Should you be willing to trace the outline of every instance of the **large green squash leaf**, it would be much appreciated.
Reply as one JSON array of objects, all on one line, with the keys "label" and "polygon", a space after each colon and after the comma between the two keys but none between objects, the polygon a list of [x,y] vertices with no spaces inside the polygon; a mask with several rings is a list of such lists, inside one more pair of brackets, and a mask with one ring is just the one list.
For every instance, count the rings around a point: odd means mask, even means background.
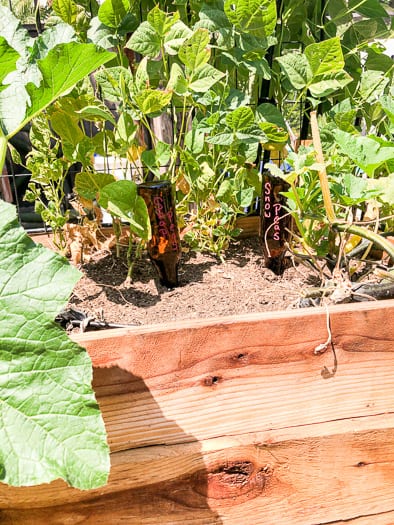
[{"label": "large green squash leaf", "polygon": [[370,176],[374,175],[375,170],[383,164],[391,161],[394,157],[394,143],[388,143],[382,144],[370,137],[354,135],[341,130],[336,130],[334,133],[335,140],[342,152],[355,162],[361,169]]},{"label": "large green squash leaf", "polygon": [[8,44],[6,40],[2,37],[0,37],[0,84],[2,83],[7,74],[14,70],[16,66],[16,63],[20,55],[12,48]]},{"label": "large green squash leaf", "polygon": [[[41,111],[60,96],[64,95],[81,80],[114,56],[114,54],[98,48],[93,44],[82,44],[74,42],[60,44],[51,49],[45,57],[37,62],[42,77],[39,87],[30,82],[26,86],[18,85],[16,90],[13,84],[1,92],[0,103],[0,125],[7,136],[12,136]],[[26,91],[30,100],[28,105],[26,98]]]},{"label": "large green squash leaf", "polygon": [[0,200],[0,454],[0,480],[13,486],[32,485],[49,482],[57,478],[62,478],[72,486],[82,489],[98,487],[106,483],[109,469],[109,454],[103,422],[91,387],[92,371],[90,358],[84,349],[69,339],[67,335],[54,321],[55,316],[64,306],[75,283],[79,278],[79,272],[68,264],[65,259],[39,245],[35,245],[17,223],[15,207]]}]

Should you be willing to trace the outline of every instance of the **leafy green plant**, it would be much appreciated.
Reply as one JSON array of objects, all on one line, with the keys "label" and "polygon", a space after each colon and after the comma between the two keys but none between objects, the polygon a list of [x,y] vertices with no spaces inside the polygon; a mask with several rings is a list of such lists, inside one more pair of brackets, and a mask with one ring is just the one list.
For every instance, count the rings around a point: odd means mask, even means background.
[{"label": "leafy green plant", "polygon": [[[105,135],[107,153],[127,154],[133,166],[135,180],[143,180],[150,173],[159,178],[168,178],[177,186],[178,212],[181,227],[186,227],[185,240],[193,247],[221,253],[231,237],[237,233],[234,227],[236,217],[248,207],[259,192],[259,173],[253,166],[260,143],[279,138],[284,143],[288,133],[278,126],[276,121],[268,122],[246,105],[250,99],[230,86],[228,68],[219,69],[218,53],[210,45],[211,33],[201,22],[190,28],[181,20],[178,12],[164,12],[157,6],[147,13],[147,18],[138,28],[127,43],[127,47],[144,56],[138,65],[134,65],[135,74],[122,66],[108,68],[97,73],[95,77],[104,98],[117,104],[123,131],[129,130],[124,136],[127,150],[119,143],[119,123],[114,131]],[[158,137],[154,125],[155,118],[163,115],[172,117],[171,136],[165,141]],[[141,146],[140,138],[143,129],[148,131],[151,146]],[[245,28],[245,35],[258,29]],[[272,31],[271,13],[267,31]],[[261,29],[264,24],[263,18],[257,26]]]},{"label": "leafy green plant", "polygon": [[16,211],[13,206],[0,201],[0,242],[2,253],[0,265],[0,301],[2,314],[0,321],[0,339],[1,343],[0,376],[1,390],[0,433],[2,446],[0,456],[0,481],[13,485],[30,485],[47,482],[60,477],[73,486],[83,489],[92,488],[105,484],[109,468],[109,458],[102,418],[91,388],[92,373],[90,360],[85,350],[70,340],[64,331],[54,323],[54,318],[65,305],[74,285],[79,278],[79,272],[58,255],[34,243],[23,231],[17,220]]},{"label": "leafy green plant", "polygon": [[[137,182],[147,177],[168,178],[177,186],[178,215],[185,239],[192,247],[222,253],[229,239],[236,234],[235,221],[260,193],[260,176],[255,164],[261,148],[279,150],[288,142],[288,131],[291,131],[291,146],[295,147],[293,124],[300,108],[317,107],[322,115],[322,144],[326,158],[331,155],[331,146],[334,142],[338,151],[341,132],[343,141],[353,139],[359,133],[370,134],[380,155],[391,155],[383,143],[392,130],[392,61],[372,39],[387,37],[390,33],[386,10],[378,1],[348,2],[329,0],[325,3],[263,0],[234,2],[217,0],[207,3],[197,1],[175,4],[169,2],[115,3],[107,1],[87,12],[85,5],[58,0],[55,5],[56,14],[75,31],[76,37],[118,49],[116,60],[95,75],[101,97],[116,105],[119,116],[112,129],[102,126],[94,141],[83,136],[81,152],[91,152],[93,145],[101,155],[116,155],[126,160],[128,173]],[[335,177],[328,167],[329,188],[321,171],[324,167],[322,160],[305,176],[296,206],[301,209],[304,200],[325,200],[321,240],[325,238],[330,225],[338,215],[345,223],[346,210],[357,204],[365,208],[372,191],[372,183],[357,199],[348,195],[350,186],[356,188],[353,177],[359,179],[357,169],[367,167],[348,149],[345,155],[348,165],[344,174],[340,174],[340,154],[336,158]],[[298,228],[301,237],[309,233],[311,242],[319,237],[319,220],[309,218],[311,226],[305,229],[299,221]],[[85,162],[84,171],[78,176],[76,188],[85,187],[95,171]],[[97,191],[114,180],[97,174]],[[163,135],[157,126],[158,116],[169,133]],[[84,27],[79,26],[79,15],[85,8]],[[331,227],[328,244],[333,245],[332,238],[336,234]],[[387,158],[386,177],[390,175],[391,165]],[[331,198],[339,201],[330,209]]]},{"label": "leafy green plant", "polygon": [[126,284],[131,281],[134,263],[132,259],[133,251],[133,237],[136,236],[141,240],[137,244],[137,248],[135,256],[136,260],[140,256],[142,247],[142,241],[147,241],[151,236],[151,231],[148,212],[144,199],[137,194],[137,186],[135,182],[128,180],[118,180],[104,186],[99,193],[99,204],[110,213],[114,217],[118,218],[129,224],[130,231],[127,255],[128,271],[126,279]]},{"label": "leafy green plant", "polygon": [[[0,296],[1,308],[0,331],[1,343],[0,380],[2,385],[0,428],[2,447],[0,458],[2,481],[14,485],[29,485],[47,482],[60,476],[73,486],[85,489],[100,486],[106,482],[109,468],[109,455],[102,418],[91,388],[91,362],[85,351],[70,341],[64,332],[54,324],[53,319],[66,302],[79,274],[63,258],[33,243],[23,232],[17,223],[15,208],[0,201],[0,239],[2,254],[0,276]],[[3,167],[8,140],[57,99],[92,71],[110,59],[113,55],[92,45],[73,42],[56,44],[51,50],[36,47],[25,31],[21,31],[17,20],[1,7],[3,25],[0,39],[1,59],[0,65],[0,166]]]},{"label": "leafy green plant", "polygon": [[[359,243],[363,238],[387,252],[393,260],[394,252],[393,245],[384,238],[385,228],[389,233],[394,213],[394,199],[392,199],[392,163],[394,156],[393,143],[336,130],[336,138],[326,155],[330,160],[316,153],[319,136],[314,136],[314,147],[301,147],[298,153],[290,153],[285,160],[292,169],[286,173],[273,164],[266,164],[272,173],[286,180],[290,185],[290,190],[285,193],[288,200],[288,207],[295,220],[300,237],[298,241],[312,258],[322,258],[339,267],[346,266],[348,253],[345,246],[347,242],[350,256],[355,243],[348,243],[351,238]],[[371,217],[372,229],[370,223],[364,225],[361,220],[367,213],[369,207],[374,201],[377,205],[376,210],[383,207],[387,216],[381,216],[377,212],[375,217]]]}]

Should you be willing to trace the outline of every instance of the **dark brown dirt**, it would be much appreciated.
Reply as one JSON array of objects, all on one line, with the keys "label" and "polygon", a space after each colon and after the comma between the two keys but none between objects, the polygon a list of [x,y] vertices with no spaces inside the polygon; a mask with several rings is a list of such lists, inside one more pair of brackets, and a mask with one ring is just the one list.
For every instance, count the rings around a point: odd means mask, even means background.
[{"label": "dark brown dirt", "polygon": [[128,286],[124,286],[127,270],[124,259],[117,259],[110,253],[97,253],[91,261],[81,267],[84,275],[75,288],[69,306],[82,311],[96,319],[114,323],[131,324],[153,324],[180,320],[206,318],[293,308],[300,296],[302,288],[315,284],[314,273],[303,266],[290,266],[281,277],[264,267],[261,247],[257,238],[247,238],[233,243],[226,253],[224,262],[211,255],[192,252],[182,254],[179,272],[180,286],[172,290],[168,290],[159,284],[156,272],[146,254],[136,263],[133,276],[133,282]]}]

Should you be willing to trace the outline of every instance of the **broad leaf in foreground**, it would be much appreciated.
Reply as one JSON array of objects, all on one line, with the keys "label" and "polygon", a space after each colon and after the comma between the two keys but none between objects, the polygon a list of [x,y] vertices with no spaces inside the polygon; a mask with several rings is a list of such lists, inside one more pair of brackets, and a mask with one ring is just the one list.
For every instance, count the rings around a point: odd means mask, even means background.
[{"label": "broad leaf in foreground", "polygon": [[17,223],[15,207],[0,200],[0,448],[0,480],[14,486],[31,485],[49,482],[57,478],[62,478],[72,486],[82,489],[94,488],[106,484],[109,468],[109,454],[103,421],[91,387],[92,369],[90,358],[84,349],[70,340],[65,332],[54,323],[54,318],[65,305],[74,285],[79,278],[79,272],[68,264],[65,259],[39,245],[35,245]]}]

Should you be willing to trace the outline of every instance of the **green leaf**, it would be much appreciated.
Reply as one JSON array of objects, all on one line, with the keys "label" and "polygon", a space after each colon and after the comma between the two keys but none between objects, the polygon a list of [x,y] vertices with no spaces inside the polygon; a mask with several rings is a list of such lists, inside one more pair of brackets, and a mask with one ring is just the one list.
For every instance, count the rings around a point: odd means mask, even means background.
[{"label": "green leaf", "polygon": [[35,245],[19,225],[14,206],[0,201],[0,327],[0,469],[2,481],[15,486],[41,484],[61,477],[71,485],[80,489],[87,489],[101,486],[106,483],[109,469],[109,454],[103,421],[91,387],[92,373],[91,361],[85,350],[70,340],[64,330],[54,323],[54,318],[65,305],[74,285],[79,278],[80,273],[63,258],[39,245]]},{"label": "green leaf", "polygon": [[256,109],[256,120],[259,122],[269,122],[279,127],[286,128],[286,124],[283,116],[279,109],[274,105],[270,103],[264,103],[259,105]]},{"label": "green leaf", "polygon": [[105,0],[100,6],[98,13],[98,17],[101,23],[111,28],[119,28],[130,9],[130,0]]},{"label": "green leaf", "polygon": [[84,120],[97,122],[95,121],[108,121],[115,125],[115,120],[112,114],[105,106],[101,107],[94,105],[90,105],[76,111],[76,114]]},{"label": "green leaf", "polygon": [[194,26],[195,29],[200,28],[209,29],[211,36],[211,43],[222,49],[230,49],[234,44],[234,36],[231,25],[227,17],[222,9],[218,9],[213,6],[203,4],[198,14],[200,18]]},{"label": "green leaf", "polygon": [[248,188],[243,188],[237,191],[236,196],[237,202],[240,207],[243,208],[250,206],[252,202],[254,195],[254,188],[250,187],[246,187]]},{"label": "green leaf", "polygon": [[38,61],[39,68],[42,75],[42,82],[38,88],[32,84],[27,84],[27,90],[30,96],[31,104],[27,112],[27,117],[31,118],[52,102],[57,98],[66,93],[78,82],[87,76],[91,72],[97,69],[103,64],[114,57],[114,54],[100,49],[92,44],[82,44],[75,42],[58,45],[49,52],[45,59]]},{"label": "green leaf", "polygon": [[115,138],[124,142],[128,145],[132,142],[135,136],[138,126],[134,121],[133,117],[127,112],[125,111],[120,114],[115,130]]},{"label": "green leaf", "polygon": [[206,64],[210,57],[210,50],[208,46],[210,38],[209,33],[207,30],[201,28],[196,30],[190,38],[182,44],[178,54],[179,58],[192,72]]},{"label": "green leaf", "polygon": [[170,103],[172,96],[171,92],[148,89],[146,89],[135,95],[135,101],[137,105],[141,112],[145,115],[151,115],[160,112]]},{"label": "green leaf", "polygon": [[64,22],[70,25],[74,25],[78,14],[78,8],[76,3],[72,0],[53,0],[52,7],[56,15],[60,17]]},{"label": "green leaf", "polygon": [[179,51],[180,48],[187,39],[190,38],[193,33],[191,29],[185,25],[182,21],[177,21],[171,28],[169,32],[165,35],[164,42],[164,48],[166,52],[170,55],[176,55]]},{"label": "green leaf", "polygon": [[353,80],[348,73],[343,70],[344,64],[344,60],[339,38],[335,37],[321,42],[308,45],[305,49],[304,55],[295,52],[287,54],[277,59],[282,69],[290,82],[295,89],[300,90],[309,88],[312,97],[321,97],[326,96],[342,88]]},{"label": "green leaf", "polygon": [[228,179],[224,179],[221,183],[217,192],[216,197],[217,200],[225,202],[229,202],[234,192],[234,183],[232,180]]},{"label": "green leaf", "polygon": [[159,37],[163,38],[164,36],[179,19],[179,12],[175,12],[170,14],[163,11],[157,5],[148,13],[147,20],[159,36]]},{"label": "green leaf", "polygon": [[220,71],[209,64],[204,64],[204,65],[194,70],[194,71],[191,77],[189,85],[188,84],[189,89],[195,92],[205,92],[207,91],[222,78],[226,74]]},{"label": "green leaf", "polygon": [[365,63],[365,68],[369,70],[375,70],[380,71],[384,73],[392,72],[394,63],[393,59],[389,56],[383,53],[379,53],[375,52],[372,48],[368,48],[367,53],[367,59]]},{"label": "green leaf", "polygon": [[362,72],[360,85],[359,90],[360,95],[364,101],[371,103],[381,99],[379,98],[383,95],[386,87],[390,80],[383,72],[375,70],[367,70]]},{"label": "green leaf", "polygon": [[161,49],[161,39],[156,31],[148,21],[144,21],[136,30],[127,42],[126,47],[135,51],[139,53],[144,56],[147,56],[151,58],[155,58],[160,53]]},{"label": "green leaf", "polygon": [[357,12],[362,15],[368,18],[384,18],[388,17],[388,14],[379,0],[349,0],[348,6],[349,10]]},{"label": "green leaf", "polygon": [[2,84],[4,79],[11,71],[15,70],[17,61],[20,55],[16,50],[9,46],[6,40],[2,37],[0,37],[0,84]]},{"label": "green leaf", "polygon": [[309,85],[309,89],[313,97],[322,97],[327,96],[341,89],[351,82],[352,80],[351,76],[347,72],[342,70],[335,73],[324,75],[314,78],[313,82]]},{"label": "green leaf", "polygon": [[81,141],[82,141],[85,136],[81,129],[78,125],[78,121],[65,111],[58,110],[51,112],[51,125],[54,131],[61,137],[62,141],[75,146]]},{"label": "green leaf", "polygon": [[14,49],[23,57],[28,58],[29,54],[29,50],[33,47],[34,40],[29,35],[26,29],[22,28],[20,24],[20,20],[13,15],[8,8],[1,5],[0,8],[0,36],[4,37],[10,46]]},{"label": "green leaf", "polygon": [[305,54],[295,53],[289,53],[277,58],[278,61],[282,70],[293,87],[298,90],[302,90],[309,84],[312,79],[312,72]]},{"label": "green leaf", "polygon": [[177,94],[181,96],[188,94],[188,82],[185,77],[184,72],[180,65],[175,62],[171,65],[170,77],[167,86],[167,91],[173,91]]},{"label": "green leaf", "polygon": [[380,100],[381,106],[383,110],[389,118],[390,122],[394,125],[394,100],[392,96],[384,95]]},{"label": "green leaf", "polygon": [[254,124],[254,115],[252,109],[249,107],[241,107],[227,114],[225,119],[228,126],[234,131],[239,131],[247,129]]},{"label": "green leaf", "polygon": [[344,186],[348,195],[351,199],[358,200],[363,198],[367,189],[368,184],[368,180],[364,178],[356,176],[350,173],[346,173],[343,178]]},{"label": "green leaf", "polygon": [[235,140],[234,133],[224,132],[222,133],[218,133],[212,136],[210,136],[206,137],[206,142],[210,143],[211,144],[215,144],[225,146],[231,145],[234,141]]},{"label": "green leaf", "polygon": [[260,129],[263,131],[266,138],[266,142],[280,146],[284,146],[289,138],[286,129],[277,126],[277,125],[270,122],[260,122],[259,125]]},{"label": "green leaf", "polygon": [[[65,94],[80,81],[100,66],[112,58],[114,54],[98,48],[92,44],[82,44],[74,42],[60,44],[53,48],[44,59],[37,61],[42,77],[42,81],[38,87],[31,83],[27,84],[26,90],[30,98],[30,104],[26,109],[26,103],[22,93],[18,92],[11,94],[7,93],[7,97],[0,99],[0,110],[1,126],[9,136],[13,135],[35,116],[60,96]],[[19,106],[24,106],[19,114],[15,115],[15,109]],[[24,118],[19,117],[23,112]]]},{"label": "green leaf", "polygon": [[375,190],[379,192],[379,200],[384,201],[382,202],[389,204],[392,208],[394,205],[394,173],[392,173],[387,177],[381,177],[377,179],[372,179],[368,180],[368,185],[370,189]]},{"label": "green leaf", "polygon": [[95,73],[95,78],[101,89],[104,99],[114,102],[118,102],[122,97],[122,92],[121,85],[123,84],[130,91],[132,91],[134,82],[131,72],[127,68],[120,66],[102,69],[102,70]]},{"label": "green leaf", "polygon": [[98,198],[98,195],[101,189],[107,185],[116,181],[116,179],[113,174],[98,172],[94,173],[90,172],[81,172],[76,175],[75,182],[75,191],[82,197],[88,200],[93,200]]},{"label": "green leaf", "polygon": [[193,126],[192,130],[185,134],[185,146],[193,155],[197,155],[203,151],[205,140],[205,133],[197,128],[199,127]]},{"label": "green leaf", "polygon": [[348,156],[352,160],[366,173],[371,176],[372,176],[377,168],[386,162],[392,160],[394,157],[394,146],[391,147],[382,145],[377,141],[371,138],[362,136],[357,136],[337,129],[334,134],[335,140],[342,152]]},{"label": "green leaf", "polygon": [[314,77],[317,77],[324,74],[337,72],[342,70],[344,66],[344,60],[339,37],[335,37],[315,44],[311,44],[306,47],[304,52]]},{"label": "green leaf", "polygon": [[99,204],[105,208],[109,213],[118,217],[124,220],[129,224],[132,231],[141,238],[145,240],[149,240],[151,233],[148,213],[144,199],[137,194],[137,185],[133,181],[125,180],[119,180],[103,187],[100,192]]},{"label": "green leaf", "polygon": [[259,37],[265,38],[272,34],[275,28],[277,20],[276,5],[276,0],[225,0],[224,6],[224,10],[230,22],[240,31],[246,33],[250,33]]},{"label": "green leaf", "polygon": [[141,159],[145,166],[151,171],[158,176],[161,174],[160,168],[166,166],[170,159],[171,155],[171,148],[169,144],[159,141],[158,141],[154,150],[146,150],[142,152]]}]

